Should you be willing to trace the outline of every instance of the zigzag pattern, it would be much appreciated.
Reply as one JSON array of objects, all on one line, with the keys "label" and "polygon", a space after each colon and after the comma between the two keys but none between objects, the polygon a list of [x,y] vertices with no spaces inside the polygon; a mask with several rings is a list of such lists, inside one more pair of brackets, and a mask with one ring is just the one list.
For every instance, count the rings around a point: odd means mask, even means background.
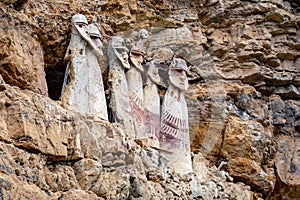
[{"label": "zigzag pattern", "polygon": [[178,139],[182,139],[180,134],[187,132],[187,121],[180,118],[174,116],[170,113],[167,111],[164,112],[164,117],[160,132],[163,134],[166,134]]},{"label": "zigzag pattern", "polygon": [[134,93],[130,94],[130,99],[131,99],[135,102],[138,107],[142,108],[143,106],[143,99],[139,97],[139,96],[136,92],[132,92]]}]

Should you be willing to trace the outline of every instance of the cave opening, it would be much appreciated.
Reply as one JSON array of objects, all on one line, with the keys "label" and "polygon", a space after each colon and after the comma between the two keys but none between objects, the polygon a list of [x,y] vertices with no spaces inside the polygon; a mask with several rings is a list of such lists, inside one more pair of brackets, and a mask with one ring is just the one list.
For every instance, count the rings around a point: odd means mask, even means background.
[{"label": "cave opening", "polygon": [[[45,69],[47,86],[48,86],[48,95],[52,100],[56,100],[56,101],[60,100],[61,93],[63,85],[65,75],[66,65],[63,63],[55,67],[50,67]],[[116,122],[113,111],[107,106],[107,110],[109,117],[109,121],[112,122]],[[108,73],[106,69],[103,74],[104,88],[105,92],[108,88],[107,84],[105,84],[108,80]],[[108,105],[109,99],[108,95],[106,93],[106,104]]]},{"label": "cave opening", "polygon": [[60,65],[62,66],[47,68],[45,69],[47,85],[48,87],[48,93],[49,97],[53,100],[59,100],[60,96],[61,96],[61,92],[64,79],[64,75],[66,66],[64,66]]}]

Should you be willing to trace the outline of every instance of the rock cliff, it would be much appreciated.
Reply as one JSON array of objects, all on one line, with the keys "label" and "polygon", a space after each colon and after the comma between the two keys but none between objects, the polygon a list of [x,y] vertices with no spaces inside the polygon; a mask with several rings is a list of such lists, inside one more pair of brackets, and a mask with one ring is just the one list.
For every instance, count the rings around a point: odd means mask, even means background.
[{"label": "rock cliff", "polygon": [[[90,1],[0,0],[0,45],[0,184],[0,195],[2,199],[208,199],[269,199],[300,199],[300,14],[300,1],[266,0],[262,1],[222,0],[177,1],[171,0],[132,0],[124,1],[108,0]],[[96,15],[103,37],[105,49],[112,36],[119,35],[125,38],[129,46],[136,36],[140,28],[146,28],[150,34],[147,52],[149,58],[155,57],[162,61],[160,71],[162,75],[168,73],[163,62],[174,54],[186,60],[189,67],[188,75],[190,86],[186,94],[189,113],[189,122],[193,167],[194,173],[184,176],[180,176],[164,166],[164,158],[159,151],[138,143],[127,137],[120,124],[84,118],[72,111],[62,108],[59,100],[66,64],[63,59],[70,39],[70,18],[77,13],[84,14],[90,22]],[[104,82],[107,82],[107,61],[104,57],[102,64],[104,75]],[[164,93],[165,89],[162,85],[159,92]]]}]

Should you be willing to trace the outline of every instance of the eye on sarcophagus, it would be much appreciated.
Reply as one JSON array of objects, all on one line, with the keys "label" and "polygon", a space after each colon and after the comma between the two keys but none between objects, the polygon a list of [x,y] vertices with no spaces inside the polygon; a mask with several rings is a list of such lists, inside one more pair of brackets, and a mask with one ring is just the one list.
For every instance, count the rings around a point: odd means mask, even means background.
[{"label": "eye on sarcophagus", "polygon": [[158,89],[157,84],[159,84],[161,81],[158,71],[158,69],[155,62],[151,62],[147,64],[148,68],[147,72],[146,73],[146,83],[144,89],[144,110],[145,120],[144,129],[145,133],[149,139],[149,145],[153,146],[154,147],[159,148],[159,142],[158,137],[159,139],[160,125],[160,98]]},{"label": "eye on sarcophagus", "polygon": [[[159,151],[166,158],[168,166],[172,168],[178,173],[184,174],[192,172],[188,120],[188,112],[184,94],[188,87],[187,73],[188,69],[185,60],[178,58],[174,58],[168,68],[166,67],[163,73],[168,75],[169,84],[165,93],[165,86],[158,69],[161,64],[159,60],[153,58],[148,60],[146,49],[146,45],[149,40],[149,34],[146,29],[142,29],[137,33],[138,37],[129,50],[123,38],[119,36],[113,36],[109,42],[107,51],[108,55],[109,70],[108,74],[109,100],[109,109],[110,115],[108,116],[100,59],[103,55],[102,46],[103,48],[102,37],[99,26],[96,22],[89,24],[86,18],[81,13],[73,16],[71,21],[72,27],[72,31],[70,43],[66,52],[65,61],[67,64],[61,98],[62,104],[65,108],[72,110],[86,117],[96,120],[98,119],[116,122],[122,125],[128,137],[134,139],[138,143],[146,141],[147,145]],[[161,105],[161,96],[164,92],[163,101]]]},{"label": "eye on sarcophagus", "polygon": [[132,115],[132,110],[130,102],[128,86],[125,74],[125,69],[129,69],[130,65],[128,59],[128,53],[129,51],[125,44],[124,39],[118,36],[114,36],[110,42],[108,48],[109,70],[109,75],[110,93],[111,91],[110,98],[110,102],[109,106],[112,113],[112,117],[113,117],[115,121],[123,125],[126,131],[131,138],[135,138],[135,134]]},{"label": "eye on sarcophagus", "polygon": [[130,69],[126,73],[126,77],[128,84],[128,89],[131,107],[132,107],[133,117],[136,139],[140,139],[147,138],[147,136],[144,132],[144,124],[145,120],[144,109],[144,97],[143,86],[142,73],[144,72],[144,68],[142,64],[144,61],[144,56],[146,52],[145,50],[144,41],[147,38],[145,33],[148,33],[147,30],[143,29],[144,35],[139,34],[139,37],[137,41],[133,46],[130,51],[129,55],[130,65]]},{"label": "eye on sarcophagus", "polygon": [[71,18],[72,32],[71,37],[67,52],[65,57],[65,61],[67,64],[61,97],[63,107],[74,111],[86,117],[95,119],[108,120],[106,101],[102,77],[102,73],[99,64],[98,58],[101,54],[102,50],[99,43],[103,43],[97,38],[96,40],[91,38],[90,35],[101,35],[99,30],[96,24],[92,24],[88,25],[88,22],[84,15],[76,14]]},{"label": "eye on sarcophagus", "polygon": [[169,161],[169,166],[179,173],[185,174],[186,173],[192,172],[192,167],[190,151],[189,129],[188,126],[188,111],[187,106],[184,95],[184,91],[188,89],[188,82],[186,74],[187,68],[186,62],[182,59],[174,58],[169,68],[169,79],[170,83],[164,98],[162,106],[161,117],[160,144],[160,148],[161,148],[171,153],[166,155]]}]

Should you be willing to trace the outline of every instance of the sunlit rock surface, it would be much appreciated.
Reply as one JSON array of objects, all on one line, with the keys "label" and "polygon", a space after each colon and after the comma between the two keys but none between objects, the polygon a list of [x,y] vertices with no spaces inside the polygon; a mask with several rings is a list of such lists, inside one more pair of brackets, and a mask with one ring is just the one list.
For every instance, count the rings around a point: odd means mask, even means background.
[{"label": "sunlit rock surface", "polygon": [[[296,1],[271,0],[263,1],[219,0],[201,1],[105,1],[81,1],[5,0],[0,2],[0,22],[1,36],[0,45],[0,133],[1,143],[0,172],[1,196],[5,199],[160,199],[300,199],[299,158],[300,104],[299,100],[300,80],[300,18],[299,13],[300,3]],[[118,124],[84,118],[60,106],[59,98],[66,64],[63,60],[70,38],[70,18],[77,13],[84,14],[90,23],[96,12],[104,43],[103,51],[106,55],[108,43],[112,36],[121,35],[129,44],[143,27],[149,31],[149,41],[147,45],[147,56],[160,62],[158,68],[162,78],[166,78],[168,60],[175,54],[185,59],[189,67],[188,75],[190,87],[185,93],[189,114],[190,138],[194,173],[184,176],[180,176],[164,166],[165,159],[161,154],[159,149],[153,149],[144,145],[140,146],[126,136],[126,132]],[[104,57],[101,67],[105,89],[107,89],[108,60]],[[166,89],[166,85],[159,86],[159,93],[162,99]],[[227,162],[219,168],[222,161]]]}]

